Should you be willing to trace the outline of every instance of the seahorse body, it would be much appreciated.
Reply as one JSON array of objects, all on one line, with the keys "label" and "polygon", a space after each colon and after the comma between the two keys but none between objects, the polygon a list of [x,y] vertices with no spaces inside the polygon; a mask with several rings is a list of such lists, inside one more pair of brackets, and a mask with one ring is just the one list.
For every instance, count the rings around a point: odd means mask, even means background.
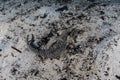
[{"label": "seahorse body", "polygon": [[60,56],[63,52],[64,51],[65,51],[67,44],[66,40],[67,42],[67,37],[70,32],[72,29],[67,29],[67,30],[63,32],[60,36],[60,38],[59,36],[53,44],[52,42],[52,46],[51,44],[48,49],[41,49],[40,46],[35,45],[34,43],[35,41],[33,33],[32,36],[32,38],[29,42],[28,37],[27,35],[27,43],[30,49],[34,52],[43,57],[48,58],[59,58]]}]

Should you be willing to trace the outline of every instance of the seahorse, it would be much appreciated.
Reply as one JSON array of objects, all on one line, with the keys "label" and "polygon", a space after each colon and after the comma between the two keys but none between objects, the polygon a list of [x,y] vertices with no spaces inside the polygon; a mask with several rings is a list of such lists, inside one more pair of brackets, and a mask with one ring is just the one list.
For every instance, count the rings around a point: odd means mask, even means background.
[{"label": "seahorse", "polygon": [[[64,31],[63,32],[55,41],[55,42],[52,43],[47,49],[43,49],[39,46],[42,46],[40,45],[38,46],[34,44],[35,40],[33,33],[32,36],[31,40],[28,40],[29,34],[27,37],[27,43],[29,47],[32,51],[36,53],[42,57],[47,58],[52,58],[50,59],[54,58],[58,59],[61,55],[66,49],[67,45],[67,38],[69,34],[72,30],[73,29],[68,29]],[[40,40],[41,45],[42,44],[42,41]]]}]

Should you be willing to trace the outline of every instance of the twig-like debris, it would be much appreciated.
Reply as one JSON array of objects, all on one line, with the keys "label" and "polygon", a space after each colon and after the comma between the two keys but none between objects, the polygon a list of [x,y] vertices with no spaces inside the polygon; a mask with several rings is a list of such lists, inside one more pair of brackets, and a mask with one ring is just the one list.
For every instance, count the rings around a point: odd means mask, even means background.
[{"label": "twig-like debris", "polygon": [[20,53],[21,53],[23,52],[18,49],[12,46],[10,47]]},{"label": "twig-like debris", "polygon": [[55,10],[56,11],[61,11],[68,10],[68,8],[65,4],[65,6],[63,6]]},{"label": "twig-like debris", "polygon": [[91,4],[84,9],[84,11],[94,7],[97,5],[101,4],[99,3],[93,3]]}]

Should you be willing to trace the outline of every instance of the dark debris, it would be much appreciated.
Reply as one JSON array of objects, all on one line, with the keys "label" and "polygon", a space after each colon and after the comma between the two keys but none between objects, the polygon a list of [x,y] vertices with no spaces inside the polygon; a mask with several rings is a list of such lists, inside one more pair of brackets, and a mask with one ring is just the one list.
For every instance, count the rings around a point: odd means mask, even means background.
[{"label": "dark debris", "polygon": [[14,67],[11,69],[11,74],[13,75],[17,75],[16,74],[18,70]]},{"label": "dark debris", "polygon": [[63,6],[55,10],[56,11],[61,11],[68,10],[68,8],[66,4],[65,6]]},{"label": "dark debris", "polygon": [[119,80],[120,80],[120,76],[116,75],[114,76]]}]

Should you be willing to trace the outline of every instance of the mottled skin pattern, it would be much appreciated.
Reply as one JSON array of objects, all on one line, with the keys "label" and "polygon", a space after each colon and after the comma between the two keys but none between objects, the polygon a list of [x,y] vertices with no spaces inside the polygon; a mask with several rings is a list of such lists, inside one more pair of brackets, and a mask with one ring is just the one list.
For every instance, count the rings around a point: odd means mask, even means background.
[{"label": "mottled skin pattern", "polygon": [[66,50],[67,42],[67,38],[72,29],[68,29],[66,30],[58,37],[54,43],[51,44],[53,45],[49,45],[51,46],[47,49],[41,49],[40,46],[36,46],[34,43],[35,41],[33,33],[32,35],[32,39],[30,40],[28,40],[28,35],[27,38],[27,43],[29,47],[32,51],[36,53],[42,57],[47,58],[52,58],[50,59],[55,58],[57,58],[58,59],[62,53]]}]

